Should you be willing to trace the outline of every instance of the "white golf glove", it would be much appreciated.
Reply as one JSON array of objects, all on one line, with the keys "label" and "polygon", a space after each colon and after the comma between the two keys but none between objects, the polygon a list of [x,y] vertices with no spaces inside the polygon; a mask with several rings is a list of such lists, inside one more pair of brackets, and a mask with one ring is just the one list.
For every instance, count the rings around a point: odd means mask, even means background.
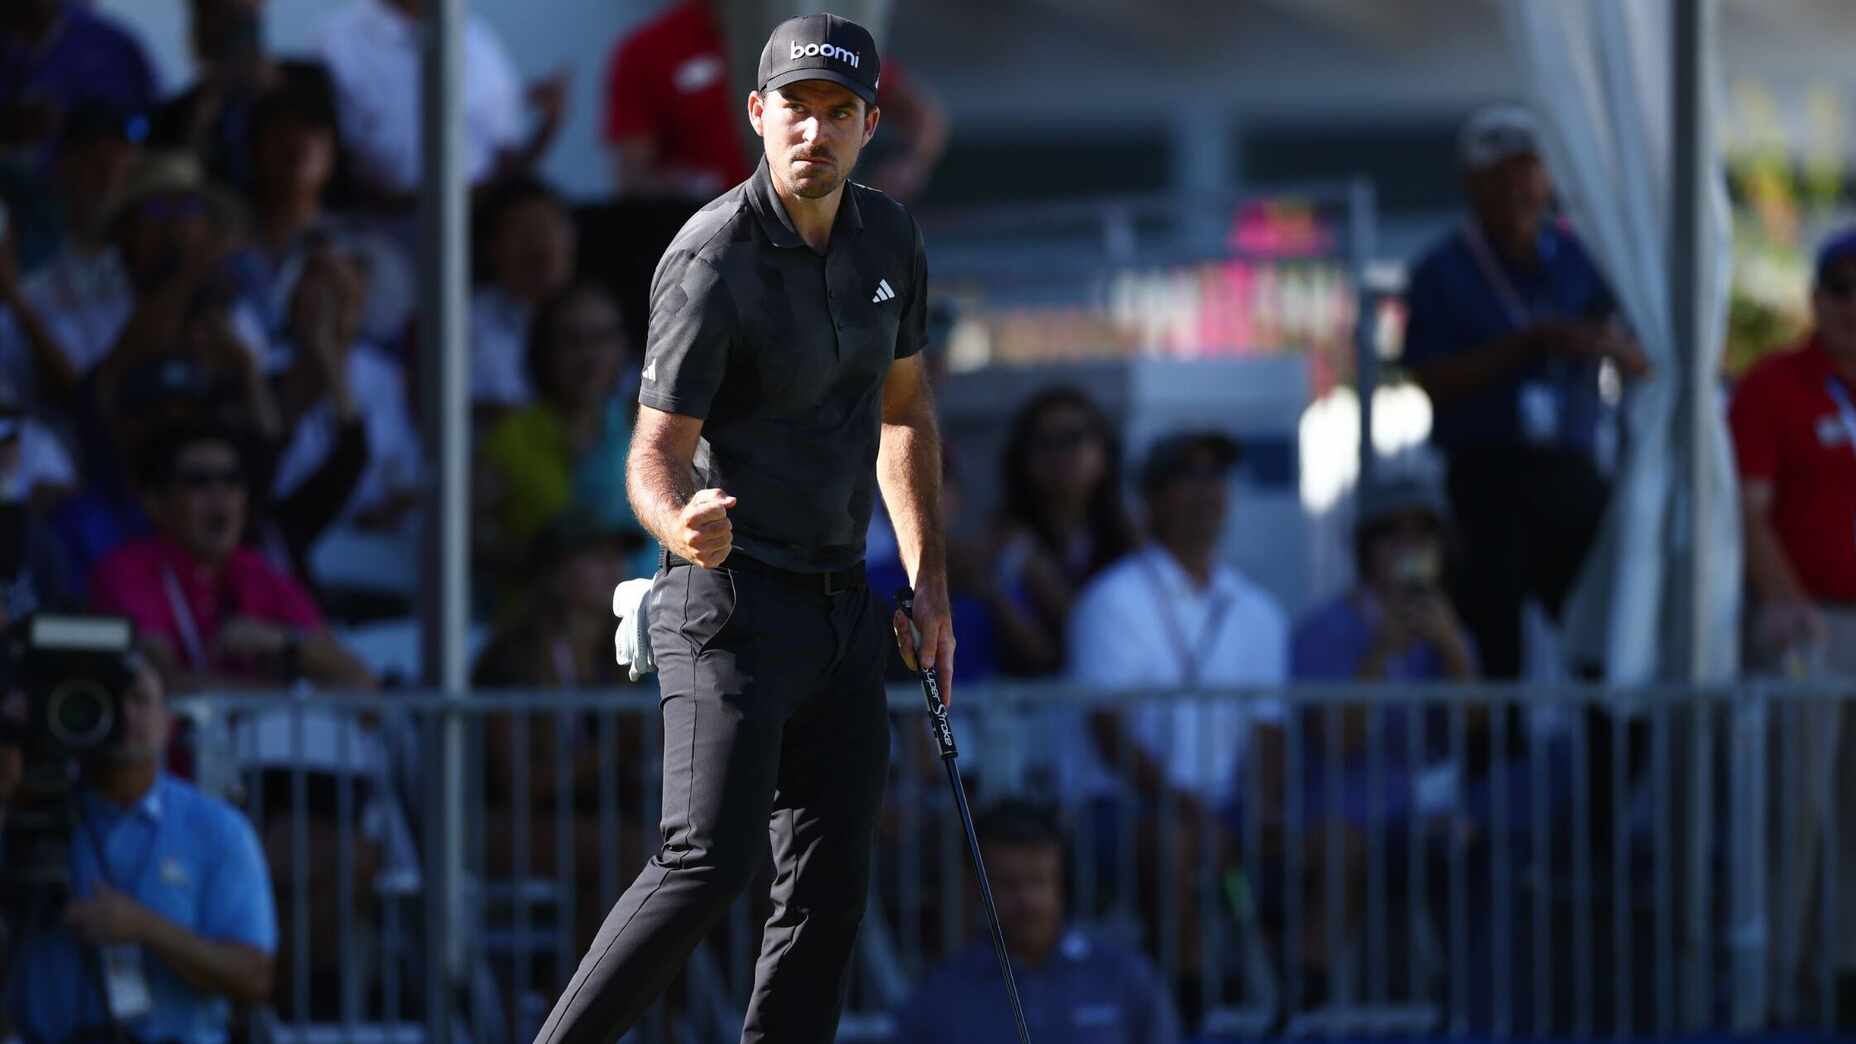
[{"label": "white golf glove", "polygon": [[629,679],[635,683],[656,670],[649,632],[649,611],[648,596],[653,584],[651,577],[624,581],[615,588],[613,595],[613,612],[619,621],[615,634],[615,647],[617,664],[629,667]]}]

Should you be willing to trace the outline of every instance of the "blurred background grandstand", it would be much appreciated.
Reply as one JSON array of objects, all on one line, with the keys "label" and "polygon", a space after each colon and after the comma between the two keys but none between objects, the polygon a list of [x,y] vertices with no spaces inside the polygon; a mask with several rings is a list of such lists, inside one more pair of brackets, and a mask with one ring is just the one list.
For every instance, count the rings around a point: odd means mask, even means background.
[{"label": "blurred background grandstand", "polygon": [[[978,793],[1051,802],[1065,831],[1069,917],[1151,960],[1190,1040],[1260,1034],[1687,1034],[1856,1028],[1856,957],[1835,945],[1856,906],[1839,756],[1856,621],[1856,521],[1812,516],[1850,546],[1767,573],[1740,493],[1792,473],[1752,448],[1785,411],[1740,407],[1742,375],[1848,316],[1856,256],[1818,252],[1856,213],[1856,6],[1837,0],[862,0],[832,8],[870,23],[884,50],[884,118],[861,175],[909,201],[929,244],[965,729]],[[184,714],[171,769],[240,804],[259,826],[282,922],[276,990],[236,1031],[272,1041],[528,1040],[605,908],[655,846],[656,698],[610,662],[610,588],[656,563],[622,490],[653,265],[680,223],[757,159],[743,113],[744,75],[768,27],[795,5],[763,0],[17,0],[0,22],[0,480],[8,495],[6,618],[61,604],[134,617]],[[1468,446],[1428,392],[1451,325],[1499,287],[1426,295],[1421,262],[1485,216],[1465,123],[1495,102],[1531,109],[1540,141],[1499,157],[1536,156],[1558,191],[1542,227],[1591,262],[1591,308],[1544,289],[1559,317],[1602,325],[1624,343],[1587,374],[1595,409],[1576,491],[1521,454],[1496,465],[1540,484],[1500,504],[1464,493]],[[909,988],[972,930],[957,846],[906,696],[896,704],[896,776],[845,1039],[905,1039]],[[1215,663],[1130,671],[1087,654],[1139,626],[1101,610],[1116,563],[1191,543],[1150,525],[1160,498],[1209,469],[1219,481],[1216,581],[1260,607],[1226,649],[1197,595]],[[745,997],[763,897],[749,895],[637,1040],[723,1040]],[[1157,793],[1103,795],[1069,778],[1135,744],[1187,768]],[[430,47],[456,60],[453,149],[428,136]],[[1555,580],[1517,582],[1510,607],[1476,583],[1499,558],[1566,561]],[[1154,447],[1177,433],[1229,435],[1242,451],[1228,469],[1216,454],[1156,462]],[[1504,534],[1584,497],[1575,537]],[[903,581],[883,518],[870,538],[872,583]],[[1396,636],[1384,618],[1415,580],[1426,600]],[[469,223],[431,220],[449,198]]]}]

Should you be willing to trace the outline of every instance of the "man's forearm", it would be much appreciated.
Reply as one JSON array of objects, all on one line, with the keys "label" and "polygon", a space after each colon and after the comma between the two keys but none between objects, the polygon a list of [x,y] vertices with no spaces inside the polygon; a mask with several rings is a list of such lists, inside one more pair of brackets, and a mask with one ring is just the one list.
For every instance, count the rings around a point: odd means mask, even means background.
[{"label": "man's forearm", "polygon": [[1473,394],[1500,380],[1538,355],[1537,340],[1528,332],[1524,331],[1506,336],[1455,356],[1428,361],[1411,368],[1427,395],[1436,403],[1444,403]]},{"label": "man's forearm", "polygon": [[675,546],[676,541],[669,536],[677,530],[680,514],[696,492],[693,470],[681,465],[661,450],[641,445],[635,447],[629,458],[627,468],[627,493],[634,514],[647,531],[665,546]]},{"label": "man's forearm", "polygon": [[1766,602],[1793,602],[1807,600],[1805,589],[1790,562],[1765,510],[1753,510],[1742,506],[1746,546],[1746,565],[1749,583],[1756,599]]},{"label": "man's forearm", "polygon": [[270,997],[273,976],[272,957],[251,946],[205,939],[152,911],[148,911],[143,940],[151,952],[186,982],[204,992],[227,997],[244,1004],[262,1003]]},{"label": "man's forearm", "polygon": [[43,392],[54,404],[63,405],[68,403],[77,386],[77,375],[62,345],[33,305],[20,293],[0,302],[10,310],[25,339],[34,366],[40,376]]},{"label": "man's forearm", "polygon": [[924,394],[905,416],[883,423],[878,458],[878,481],[897,539],[901,558],[912,583],[919,585],[923,576],[945,579],[945,538],[940,516],[940,484],[942,469],[939,437],[931,400]]},{"label": "man's forearm", "polygon": [[334,637],[326,632],[312,632],[301,636],[299,650],[302,673],[320,684],[369,691],[376,689],[376,682],[370,670]]}]

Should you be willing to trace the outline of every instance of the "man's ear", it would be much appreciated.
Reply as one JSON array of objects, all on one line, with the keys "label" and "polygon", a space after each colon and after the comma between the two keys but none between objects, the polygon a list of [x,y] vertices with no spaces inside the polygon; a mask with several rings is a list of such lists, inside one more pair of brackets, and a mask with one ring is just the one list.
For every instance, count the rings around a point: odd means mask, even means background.
[{"label": "man's ear", "polygon": [[863,144],[866,145],[872,140],[880,118],[880,109],[874,105],[866,105],[865,126],[863,137]]},{"label": "man's ear", "polygon": [[765,98],[757,91],[751,91],[748,97],[747,111],[751,126],[757,135],[764,136],[762,121],[762,116],[765,106]]}]

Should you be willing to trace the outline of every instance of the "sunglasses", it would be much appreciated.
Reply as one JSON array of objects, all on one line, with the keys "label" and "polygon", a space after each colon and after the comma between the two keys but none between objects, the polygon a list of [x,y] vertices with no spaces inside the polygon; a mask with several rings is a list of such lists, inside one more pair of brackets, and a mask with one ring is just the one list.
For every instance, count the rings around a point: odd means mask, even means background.
[{"label": "sunglasses", "polygon": [[190,492],[202,491],[215,486],[232,489],[244,489],[245,477],[243,471],[237,468],[225,468],[223,469],[187,469],[177,472],[174,477],[175,486]]}]

